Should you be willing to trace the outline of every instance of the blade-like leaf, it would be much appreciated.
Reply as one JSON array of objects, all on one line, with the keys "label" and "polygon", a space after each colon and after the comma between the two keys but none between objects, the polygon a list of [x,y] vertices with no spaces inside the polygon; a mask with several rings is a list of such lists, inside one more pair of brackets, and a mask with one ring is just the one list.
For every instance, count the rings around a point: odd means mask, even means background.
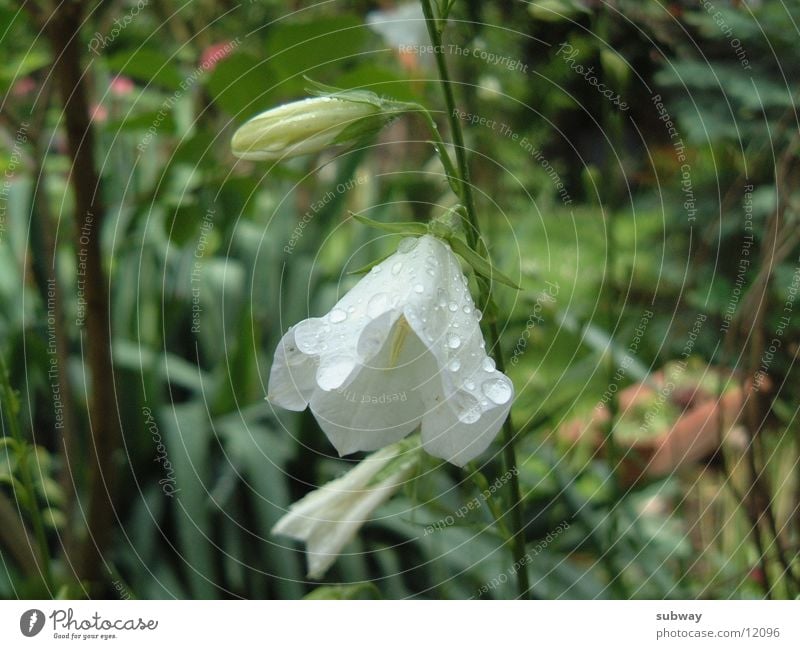
[{"label": "blade-like leaf", "polygon": [[523,290],[516,283],[492,266],[490,262],[479,255],[469,247],[463,240],[454,237],[448,240],[454,252],[459,255],[479,274],[490,280],[499,282],[517,290]]},{"label": "blade-like leaf", "polygon": [[393,233],[413,235],[422,235],[427,234],[428,230],[425,224],[417,222],[404,222],[386,223],[373,220],[363,215],[350,212],[351,216],[362,224],[388,232]]}]

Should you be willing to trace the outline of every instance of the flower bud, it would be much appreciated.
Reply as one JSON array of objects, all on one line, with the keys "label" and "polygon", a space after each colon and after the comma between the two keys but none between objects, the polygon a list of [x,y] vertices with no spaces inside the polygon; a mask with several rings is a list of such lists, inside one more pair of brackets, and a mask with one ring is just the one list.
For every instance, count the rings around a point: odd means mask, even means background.
[{"label": "flower bud", "polygon": [[355,92],[315,97],[282,105],[255,116],[238,129],[233,136],[231,144],[234,155],[242,159],[255,160],[275,160],[319,152],[332,145],[351,143],[375,133],[385,125],[393,115],[392,110],[386,110],[381,99],[372,93]]}]

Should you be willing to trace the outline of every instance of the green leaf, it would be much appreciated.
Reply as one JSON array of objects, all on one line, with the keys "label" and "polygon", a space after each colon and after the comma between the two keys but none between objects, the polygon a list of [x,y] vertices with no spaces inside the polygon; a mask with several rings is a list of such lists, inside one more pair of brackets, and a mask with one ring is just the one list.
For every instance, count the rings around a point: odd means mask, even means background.
[{"label": "green leaf", "polygon": [[353,60],[364,51],[365,43],[369,33],[360,17],[353,15],[340,15],[335,17],[318,17],[309,21],[282,24],[272,28],[267,37],[266,51],[271,53],[270,63],[279,73],[278,78],[286,79],[291,85],[304,83],[303,74],[317,76],[323,68],[329,69],[333,66],[341,67],[347,60]]},{"label": "green leaf", "polygon": [[225,111],[236,118],[255,114],[269,108],[275,103],[274,82],[269,81],[278,78],[269,64],[243,52],[237,52],[218,62],[206,83],[206,88],[216,104]]},{"label": "green leaf", "polygon": [[304,597],[304,599],[311,600],[350,600],[373,599],[381,599],[381,593],[374,584],[368,582],[354,584],[331,586],[320,586]]},{"label": "green leaf", "polygon": [[126,51],[113,55],[107,59],[109,69],[116,73],[120,73],[146,84],[153,84],[178,91],[183,78],[171,61],[166,60],[164,53],[146,49],[140,49],[133,52]]},{"label": "green leaf", "polygon": [[360,214],[350,212],[351,216],[356,220],[365,225],[384,231],[392,233],[412,235],[422,235],[427,234],[428,230],[425,224],[417,222],[401,222],[387,223],[374,220]]},{"label": "green leaf", "polygon": [[517,290],[523,290],[515,282],[493,267],[490,262],[479,255],[468,246],[463,240],[454,237],[448,240],[454,252],[462,257],[473,269],[478,274],[490,280],[499,282]]},{"label": "green leaf", "polygon": [[370,91],[381,97],[388,97],[399,101],[412,102],[420,102],[420,96],[414,92],[408,79],[395,73],[390,69],[371,63],[361,64],[337,78],[337,84],[343,88]]}]

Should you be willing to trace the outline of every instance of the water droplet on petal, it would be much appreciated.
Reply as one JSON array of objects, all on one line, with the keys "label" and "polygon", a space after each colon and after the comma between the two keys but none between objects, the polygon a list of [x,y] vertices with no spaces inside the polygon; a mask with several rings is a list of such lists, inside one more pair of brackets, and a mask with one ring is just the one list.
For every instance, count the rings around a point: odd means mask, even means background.
[{"label": "water droplet on petal", "polygon": [[448,305],[448,308],[450,312],[456,312],[458,309],[458,305],[454,302],[451,301]]},{"label": "water droplet on petal", "polygon": [[403,265],[402,262],[397,261],[392,267],[391,272],[394,275],[398,275],[402,269]]},{"label": "water droplet on petal", "polygon": [[446,339],[447,345],[450,349],[456,349],[460,347],[461,343],[461,338],[457,334],[451,333],[448,334]]},{"label": "water droplet on petal", "polygon": [[316,379],[318,384],[321,389],[328,391],[335,389],[341,386],[356,366],[356,361],[350,354],[334,354],[333,356],[323,359],[317,371]]},{"label": "water droplet on petal", "polygon": [[474,396],[467,392],[459,391],[453,395],[454,404],[456,413],[459,420],[464,423],[471,424],[476,422],[480,419],[482,412],[479,401]]},{"label": "water droplet on petal", "polygon": [[334,308],[329,315],[330,322],[335,323],[339,323],[344,321],[347,317],[347,313],[343,310],[339,308]]},{"label": "water droplet on petal", "polygon": [[424,286],[421,284],[416,284],[414,287],[414,291],[419,294],[423,293],[424,291]]},{"label": "water droplet on petal", "polygon": [[443,308],[447,305],[447,295],[443,288],[439,288],[437,293],[438,299],[438,305]]},{"label": "water droplet on petal", "polygon": [[426,271],[431,277],[435,276],[435,270],[432,268],[427,268]]},{"label": "water droplet on petal", "polygon": [[474,313],[475,313],[475,317],[479,322],[482,318],[482,312],[478,309],[476,309]]},{"label": "water droplet on petal", "polygon": [[323,328],[319,319],[310,319],[301,322],[296,327],[294,331],[296,347],[304,354],[315,355],[320,353],[324,347],[322,332]]},{"label": "water droplet on petal", "polygon": [[461,364],[460,360],[456,359],[454,359],[449,362],[448,369],[452,372],[456,372],[461,368]]},{"label": "water droplet on petal", "polygon": [[469,314],[472,312],[472,308],[469,304],[465,304],[463,307],[463,310],[465,314]]},{"label": "water droplet on petal", "polygon": [[355,309],[355,307],[351,305],[352,306],[349,306],[347,310],[350,314],[354,313]]},{"label": "water droplet on petal", "polygon": [[470,391],[475,389],[475,385],[474,381],[468,379],[464,382],[464,386],[467,390],[471,390]]},{"label": "water droplet on petal", "polygon": [[495,360],[488,356],[482,361],[482,367],[485,372],[493,372],[496,367]]},{"label": "water droplet on petal", "polygon": [[379,292],[371,297],[367,305],[367,315],[371,318],[376,318],[389,309],[389,295],[383,292]]},{"label": "water droplet on petal", "polygon": [[407,253],[411,251],[418,245],[419,239],[412,237],[407,237],[400,242],[398,246],[398,251],[402,253]]},{"label": "water droplet on petal", "polygon": [[508,381],[500,378],[486,380],[481,386],[484,394],[494,403],[498,405],[502,405],[508,402],[512,395],[512,389]]}]

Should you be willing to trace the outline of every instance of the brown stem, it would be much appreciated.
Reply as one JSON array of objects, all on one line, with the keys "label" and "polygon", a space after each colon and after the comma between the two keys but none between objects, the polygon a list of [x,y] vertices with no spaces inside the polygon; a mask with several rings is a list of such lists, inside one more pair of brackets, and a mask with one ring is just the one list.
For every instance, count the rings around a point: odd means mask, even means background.
[{"label": "brown stem", "polygon": [[22,515],[18,508],[7,499],[4,494],[0,492],[0,543],[7,548],[10,554],[16,561],[25,575],[32,577],[42,573],[39,567],[35,541],[23,522]]},{"label": "brown stem", "polygon": [[88,460],[88,533],[77,561],[78,576],[94,585],[104,573],[103,554],[109,544],[115,518],[112,462],[116,450],[121,447],[122,435],[116,408],[113,371],[110,350],[110,314],[106,279],[103,267],[100,240],[105,214],[101,196],[100,180],[96,171],[94,134],[91,128],[89,107],[81,60],[80,31],[83,3],[67,2],[58,6],[48,25],[48,35],[53,51],[55,74],[63,106],[68,148],[72,164],[70,179],[75,198],[74,214],[77,230],[79,261],[85,265],[86,334],[83,338],[83,346],[86,350],[86,362],[91,374],[91,396],[88,414],[91,444]]}]

